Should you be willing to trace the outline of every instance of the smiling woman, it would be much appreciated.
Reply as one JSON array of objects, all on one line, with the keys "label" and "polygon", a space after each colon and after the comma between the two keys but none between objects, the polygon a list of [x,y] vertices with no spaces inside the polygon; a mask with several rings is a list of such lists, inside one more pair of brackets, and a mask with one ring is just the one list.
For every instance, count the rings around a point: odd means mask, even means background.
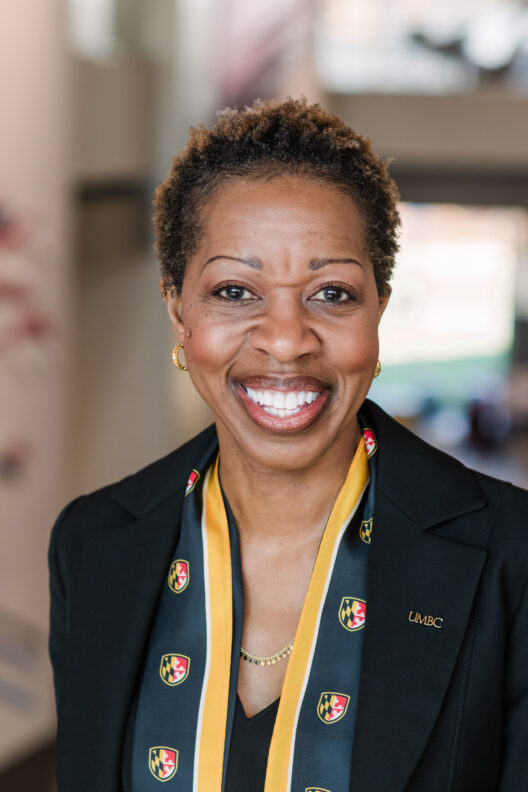
[{"label": "smiling woman", "polygon": [[54,668],[59,720],[59,789],[155,791],[160,782],[196,792],[349,792],[519,792],[527,778],[528,678],[526,493],[473,472],[417,439],[365,397],[378,370],[378,325],[390,297],[389,279],[397,246],[397,189],[366,140],[321,107],[289,99],[221,113],[213,129],[191,130],[189,143],[156,193],[155,214],[162,292],[177,341],[174,360],[182,346],[191,380],[214,413],[215,425],[176,451],[125,480],[68,504],[56,522],[50,548],[52,607],[50,649]]},{"label": "smiling woman", "polygon": [[[389,297],[378,296],[373,265],[365,253],[363,222],[352,200],[326,183],[307,177],[277,175],[269,179],[238,180],[218,188],[203,213],[204,227],[196,250],[189,260],[180,293],[165,296],[177,339],[184,345],[187,363],[195,386],[214,411],[220,442],[233,449],[243,476],[254,459],[272,469],[279,466],[290,471],[312,465],[330,465],[343,477],[359,438],[356,416],[370,386],[378,355],[377,325]],[[313,424],[313,432],[300,432]]]}]

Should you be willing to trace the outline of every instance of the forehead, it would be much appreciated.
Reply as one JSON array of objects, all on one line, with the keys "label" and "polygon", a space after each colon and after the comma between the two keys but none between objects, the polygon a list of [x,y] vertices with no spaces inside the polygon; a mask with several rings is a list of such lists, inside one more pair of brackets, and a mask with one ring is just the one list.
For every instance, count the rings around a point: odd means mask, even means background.
[{"label": "forehead", "polygon": [[219,185],[202,210],[202,248],[222,243],[263,245],[300,244],[303,240],[312,245],[318,239],[321,245],[329,244],[345,248],[354,247],[355,253],[364,248],[364,221],[353,199],[342,190],[321,180],[311,177],[281,176],[270,178],[236,179]]}]

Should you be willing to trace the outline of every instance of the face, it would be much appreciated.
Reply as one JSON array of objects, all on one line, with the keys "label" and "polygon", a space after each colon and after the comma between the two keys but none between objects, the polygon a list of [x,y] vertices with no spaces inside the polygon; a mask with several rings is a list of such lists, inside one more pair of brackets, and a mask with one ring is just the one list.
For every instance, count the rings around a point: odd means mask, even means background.
[{"label": "face", "polygon": [[177,339],[184,344],[186,362],[194,384],[215,415],[221,450],[229,448],[268,468],[301,469],[352,450],[358,438],[357,412],[369,390],[378,355],[378,324],[388,299],[378,297],[373,268],[365,252],[363,222],[353,200],[316,179],[282,176],[267,180],[239,180],[219,187],[204,210],[204,232],[198,248],[187,264],[181,296],[165,297]]}]

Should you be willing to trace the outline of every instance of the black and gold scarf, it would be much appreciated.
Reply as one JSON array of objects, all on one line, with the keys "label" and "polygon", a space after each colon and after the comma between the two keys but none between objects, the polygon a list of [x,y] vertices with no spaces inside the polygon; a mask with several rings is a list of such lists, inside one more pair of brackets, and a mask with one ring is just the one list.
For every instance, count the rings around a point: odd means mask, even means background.
[{"label": "black and gold scarf", "polygon": [[[151,633],[138,704],[132,755],[132,792],[154,792],[162,781],[170,789],[192,792],[223,792],[236,699],[243,608],[242,577],[236,527],[227,516],[218,475],[219,461],[217,446],[211,447],[189,476],[183,512],[181,530]],[[348,792],[366,608],[366,568],[373,523],[375,465],[377,445],[373,431],[363,427],[363,436],[332,510],[320,544],[288,664],[268,758],[265,792]]]}]

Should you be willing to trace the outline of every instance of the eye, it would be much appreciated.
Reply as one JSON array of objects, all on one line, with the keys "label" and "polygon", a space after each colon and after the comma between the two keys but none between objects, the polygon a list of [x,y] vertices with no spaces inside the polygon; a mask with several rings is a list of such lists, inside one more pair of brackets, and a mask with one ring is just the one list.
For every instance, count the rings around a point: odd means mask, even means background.
[{"label": "eye", "polygon": [[221,299],[233,302],[240,302],[246,300],[253,300],[257,298],[250,290],[243,286],[238,284],[227,284],[217,289],[213,292],[214,296],[218,297]]},{"label": "eye", "polygon": [[341,303],[350,301],[354,299],[354,295],[350,291],[339,285],[327,285],[322,288],[311,297],[311,299],[326,302]]}]

